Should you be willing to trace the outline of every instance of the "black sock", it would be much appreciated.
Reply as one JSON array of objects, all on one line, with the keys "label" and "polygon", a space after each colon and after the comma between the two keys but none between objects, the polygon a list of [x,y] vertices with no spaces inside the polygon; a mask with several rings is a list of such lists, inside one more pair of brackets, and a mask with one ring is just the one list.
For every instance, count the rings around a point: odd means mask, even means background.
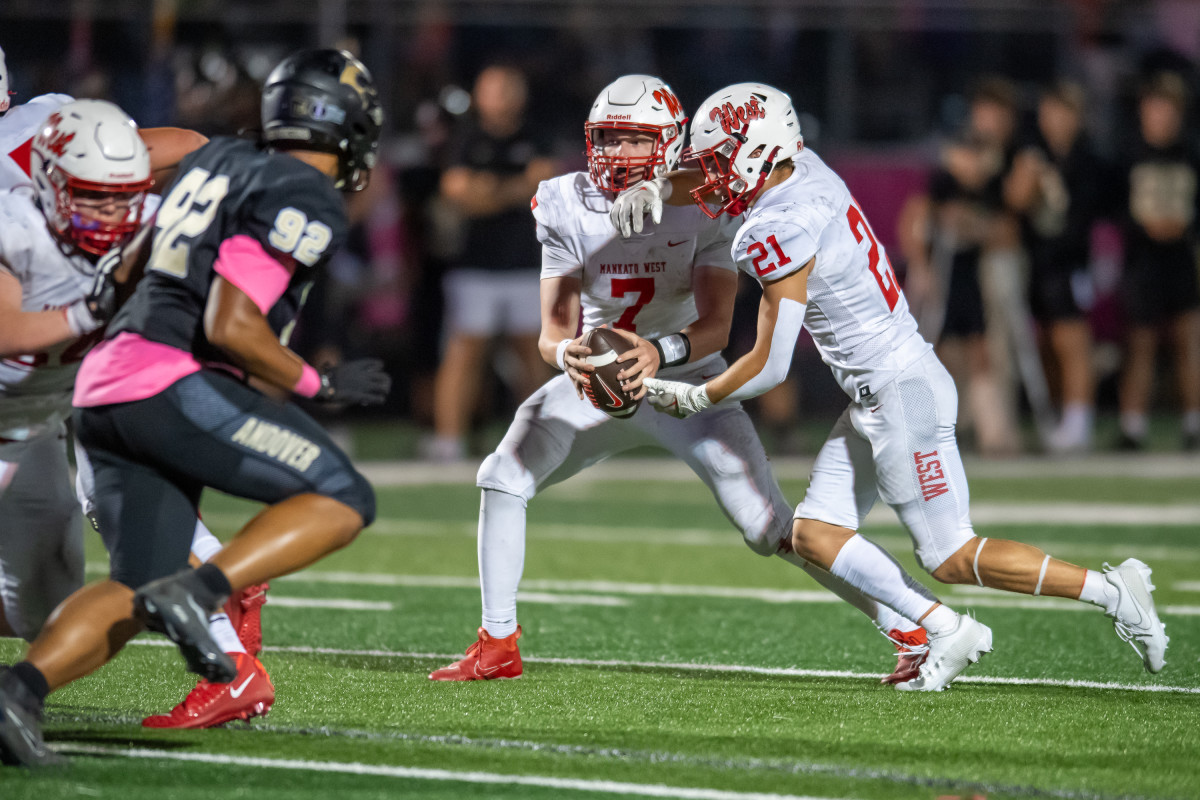
[{"label": "black sock", "polygon": [[210,610],[214,610],[222,604],[232,594],[232,588],[226,576],[218,567],[210,563],[206,563],[195,569],[195,576],[206,589],[213,595],[208,599],[212,601]]},{"label": "black sock", "polygon": [[10,668],[11,673],[20,680],[40,702],[44,702],[50,691],[46,678],[34,665],[27,661],[21,661]]}]

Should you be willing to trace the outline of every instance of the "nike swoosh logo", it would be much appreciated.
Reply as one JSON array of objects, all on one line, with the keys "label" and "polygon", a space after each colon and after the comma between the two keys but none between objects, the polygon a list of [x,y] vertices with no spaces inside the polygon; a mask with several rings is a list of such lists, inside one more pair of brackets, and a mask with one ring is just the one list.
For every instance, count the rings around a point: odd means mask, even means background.
[{"label": "nike swoosh logo", "polygon": [[874,413],[883,407],[882,403],[881,405],[875,407],[870,409],[870,413]]},{"label": "nike swoosh logo", "polygon": [[684,244],[688,240],[684,240],[677,242],[672,242],[668,241],[667,246],[670,247],[675,247]]},{"label": "nike swoosh logo", "polygon": [[484,676],[490,675],[498,670],[511,664],[513,660],[491,667],[481,670],[478,662],[474,665],[474,670],[477,675]]},{"label": "nike swoosh logo", "polygon": [[604,390],[611,400],[614,408],[620,408],[625,405],[622,399],[614,393],[599,376],[592,374],[591,379],[598,383]]},{"label": "nike swoosh logo", "polygon": [[254,679],[256,676],[252,674],[239,686],[230,690],[230,694],[232,698],[236,699],[240,697],[248,686]]}]

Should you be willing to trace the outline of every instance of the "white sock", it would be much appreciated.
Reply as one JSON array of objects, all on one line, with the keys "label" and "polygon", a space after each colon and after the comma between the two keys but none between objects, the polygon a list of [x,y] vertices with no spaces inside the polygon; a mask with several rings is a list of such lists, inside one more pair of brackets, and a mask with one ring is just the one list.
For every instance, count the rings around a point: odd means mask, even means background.
[{"label": "white sock", "polygon": [[895,628],[906,632],[919,627],[916,623],[908,621],[901,615],[865,595],[842,579],[810,563],[793,552],[776,554],[786,561],[803,569],[811,578],[849,604],[859,610],[872,619],[877,628],[886,634]]},{"label": "white sock", "polygon": [[883,550],[860,535],[856,534],[844,544],[831,566],[830,572],[907,619],[918,619],[939,601],[923,586],[906,573],[899,563]]},{"label": "white sock", "polygon": [[1146,414],[1141,412],[1121,412],[1119,416],[1119,425],[1122,432],[1129,437],[1136,440],[1140,440],[1145,438],[1148,432],[1148,419]]},{"label": "white sock", "polygon": [[1184,433],[1190,435],[1200,433],[1200,410],[1188,410],[1182,416],[1182,429]]},{"label": "white sock", "polygon": [[213,638],[222,651],[228,653],[247,653],[228,617],[224,612],[215,614],[210,617],[210,632]]},{"label": "white sock", "polygon": [[1061,429],[1074,437],[1079,438],[1086,436],[1091,432],[1093,416],[1093,410],[1091,406],[1084,404],[1069,404],[1064,407],[1061,423]]},{"label": "white sock", "polygon": [[1105,580],[1102,573],[1088,569],[1086,573],[1084,584],[1079,597],[1080,601],[1092,604],[1101,607],[1107,612],[1112,612],[1119,598],[1117,590]]},{"label": "white sock", "polygon": [[957,624],[959,615],[951,609],[944,605],[941,605],[929,612],[920,623],[930,635],[938,635],[953,629]]},{"label": "white sock", "polygon": [[526,525],[526,501],[520,497],[496,490],[484,489],[482,493],[478,533],[478,556],[483,610],[482,625],[493,638],[504,638],[514,633],[517,627],[516,608],[517,589],[523,572]]},{"label": "white sock", "polygon": [[191,550],[201,563],[206,563],[222,549],[222,544],[206,527],[201,520],[197,519]]}]

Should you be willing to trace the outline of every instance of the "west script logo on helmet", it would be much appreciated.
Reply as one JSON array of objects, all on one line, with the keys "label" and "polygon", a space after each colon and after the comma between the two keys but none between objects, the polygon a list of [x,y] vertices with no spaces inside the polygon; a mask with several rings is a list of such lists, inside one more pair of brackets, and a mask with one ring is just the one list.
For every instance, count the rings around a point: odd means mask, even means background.
[{"label": "west script logo on helmet", "polygon": [[675,95],[663,88],[655,90],[652,95],[655,100],[665,105],[668,111],[673,117],[677,117],[682,113],[683,109],[682,105]]},{"label": "west script logo on helmet", "polygon": [[58,127],[63,121],[62,115],[57,112],[51,115],[42,131],[38,137],[38,146],[61,158],[64,154],[68,144],[74,139],[76,133],[59,131]]},{"label": "west script logo on helmet", "polygon": [[748,122],[755,119],[764,119],[767,115],[757,96],[752,96],[748,102],[739,106],[735,106],[728,102],[719,107],[712,109],[709,116],[711,121],[719,121],[726,134],[740,133]]}]

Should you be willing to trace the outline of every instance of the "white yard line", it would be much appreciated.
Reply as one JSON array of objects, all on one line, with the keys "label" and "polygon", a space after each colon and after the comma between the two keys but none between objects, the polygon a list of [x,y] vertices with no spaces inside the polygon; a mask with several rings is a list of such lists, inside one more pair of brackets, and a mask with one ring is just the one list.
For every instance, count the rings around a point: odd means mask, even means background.
[{"label": "white yard line", "polygon": [[268,599],[273,606],[287,608],[324,609],[358,611],[393,611],[395,607],[394,603],[341,599],[320,599],[278,596],[272,592]]},{"label": "white yard line", "polygon": [[[967,458],[965,464],[968,477],[996,479],[1078,477],[1179,478],[1200,477],[1200,459],[1184,454],[1159,454],[1138,456],[1095,454],[1082,459],[1060,459],[1028,457],[1000,461]],[[474,483],[479,461],[443,465],[414,461],[359,461],[356,467],[377,486],[389,486]],[[572,484],[584,481],[635,480],[696,481],[696,475],[680,460],[660,458],[617,458],[591,467],[571,479]],[[780,480],[808,480],[812,466],[812,458],[771,458],[772,471]]]},{"label": "white yard line", "polygon": [[382,777],[415,780],[442,781],[489,785],[520,785],[572,791],[608,793],[617,795],[674,798],[681,800],[832,800],[828,798],[768,793],[742,792],[648,784],[469,771],[460,771],[359,763],[267,758],[206,753],[189,753],[140,748],[120,748],[91,745],[71,745],[58,748],[59,752],[115,756],[153,760],[195,762],[231,766],[241,766]]},{"label": "white yard line", "polygon": [[[627,596],[699,597],[752,600],[776,604],[841,603],[840,599],[825,590],[796,590],[642,583],[595,580],[574,580],[530,579],[522,582],[523,588],[538,598],[530,602],[542,602],[571,604],[572,600],[559,598],[578,598],[581,591],[611,596]],[[473,577],[343,572],[307,571],[277,579],[281,582],[294,582],[428,588],[478,589],[478,579]],[[978,587],[943,587],[939,594],[946,600],[962,607],[1012,608],[1045,611],[1100,611],[1092,606],[1067,599],[1048,597],[1037,598]],[[1200,613],[1200,607],[1188,605],[1167,605],[1160,610],[1165,615],[1193,616]],[[610,602],[595,603],[606,606]]]},{"label": "white yard line", "polygon": [[[733,673],[789,677],[842,678],[878,681],[879,674],[847,671],[765,667],[749,665],[703,664],[680,662],[658,662],[522,656],[523,662],[571,666],[649,669],[669,671]],[[1078,680],[1012,678],[980,676],[966,676],[956,679],[960,683],[991,685],[1007,685],[1102,689],[1136,692],[1200,694],[1200,687],[1191,687],[1156,684],[1128,684]],[[346,649],[303,646],[268,646],[263,649],[268,652],[307,655],[327,655],[392,659],[416,659],[436,661],[459,659],[462,653],[441,653]],[[132,645],[159,647],[175,647],[172,643],[159,638],[134,639]]]},{"label": "white yard line", "polygon": [[1191,592],[1200,592],[1200,581],[1181,581],[1173,584],[1173,588],[1178,591]]}]

